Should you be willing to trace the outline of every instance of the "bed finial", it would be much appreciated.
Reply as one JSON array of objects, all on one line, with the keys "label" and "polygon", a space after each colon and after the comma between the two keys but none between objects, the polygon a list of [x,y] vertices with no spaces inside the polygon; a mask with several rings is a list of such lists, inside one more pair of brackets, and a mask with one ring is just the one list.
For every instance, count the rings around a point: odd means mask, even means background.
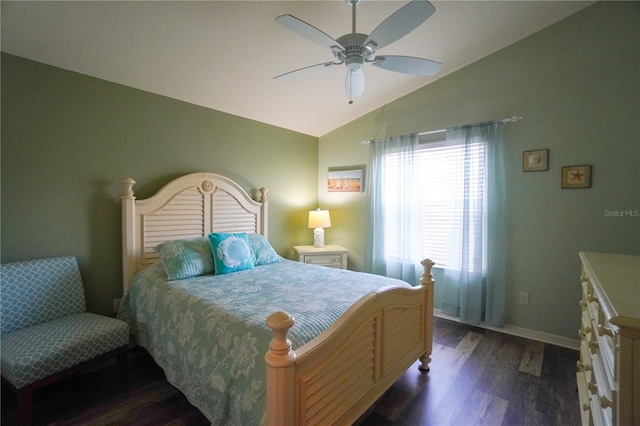
[{"label": "bed finial", "polygon": [[136,181],[130,178],[128,178],[122,181],[122,182],[124,186],[124,191],[122,197],[123,198],[134,198],[133,186],[136,182]]},{"label": "bed finial", "polygon": [[294,325],[295,321],[291,315],[283,311],[277,311],[268,317],[266,321],[267,326],[272,329],[274,336],[269,345],[270,350],[266,354],[265,358],[268,364],[275,367],[282,367],[288,365],[296,358],[296,354],[292,349],[291,341],[287,337],[288,330]]},{"label": "bed finial", "polygon": [[427,258],[422,260],[421,263],[424,269],[424,272],[421,281],[422,283],[427,282],[429,282],[433,283],[433,274],[432,276],[431,271],[432,267],[436,264],[432,260]]},{"label": "bed finial", "polygon": [[267,188],[263,187],[262,186],[259,190],[261,194],[260,200],[259,201],[263,203],[267,201],[267,198],[266,194],[268,190]]}]

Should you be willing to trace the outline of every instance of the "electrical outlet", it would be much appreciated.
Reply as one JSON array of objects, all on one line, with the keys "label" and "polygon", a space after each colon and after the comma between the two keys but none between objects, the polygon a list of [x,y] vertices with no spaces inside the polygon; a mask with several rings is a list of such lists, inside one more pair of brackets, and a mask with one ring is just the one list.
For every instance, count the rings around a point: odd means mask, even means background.
[{"label": "electrical outlet", "polygon": [[529,305],[529,293],[527,292],[521,291],[519,294],[519,304],[524,305]]},{"label": "electrical outlet", "polygon": [[120,298],[116,299],[113,299],[113,312],[116,313],[117,313],[122,299]]}]

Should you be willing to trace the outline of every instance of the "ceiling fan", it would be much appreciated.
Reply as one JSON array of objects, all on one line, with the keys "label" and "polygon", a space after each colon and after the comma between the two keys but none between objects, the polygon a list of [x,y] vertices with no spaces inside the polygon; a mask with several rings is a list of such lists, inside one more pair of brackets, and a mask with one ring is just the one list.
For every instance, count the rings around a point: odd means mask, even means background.
[{"label": "ceiling fan", "polygon": [[274,79],[284,79],[320,69],[327,68],[337,65],[345,64],[347,68],[345,86],[346,94],[351,105],[354,98],[361,96],[364,90],[364,75],[362,69],[363,65],[367,63],[380,68],[406,74],[432,76],[438,72],[442,64],[431,60],[406,56],[392,55],[375,56],[376,51],[402,38],[421,24],[435,12],[435,8],[428,0],[414,0],[402,7],[387,18],[372,31],[369,35],[356,32],[356,7],[360,0],[345,0],[352,8],[352,32],[335,39],[311,25],[289,14],[279,16],[275,19],[285,27],[301,36],[330,49],[337,61],[325,62],[285,73],[275,77]]}]

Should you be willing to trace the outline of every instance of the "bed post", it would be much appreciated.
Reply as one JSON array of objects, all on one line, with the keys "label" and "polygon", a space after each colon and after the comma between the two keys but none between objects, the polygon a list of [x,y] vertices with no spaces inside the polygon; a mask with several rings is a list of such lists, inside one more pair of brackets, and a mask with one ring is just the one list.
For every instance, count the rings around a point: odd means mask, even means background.
[{"label": "bed post", "polygon": [[425,353],[420,357],[421,365],[419,365],[419,370],[423,372],[429,371],[429,364],[431,360],[430,356],[432,352],[433,330],[433,300],[434,282],[431,270],[434,265],[433,261],[429,259],[425,259],[421,261],[424,271],[420,281],[422,286],[426,289],[425,295],[426,299],[425,338]]},{"label": "bed post", "polygon": [[268,189],[262,186],[259,190],[261,195],[259,201],[262,205],[261,210],[261,223],[259,224],[260,228],[260,233],[266,238],[268,238],[267,232],[268,226],[268,211],[267,207],[268,201],[266,194]]},{"label": "bed post", "polygon": [[129,282],[134,274],[136,262],[135,257],[135,234],[134,230],[135,214],[135,202],[136,198],[133,191],[133,185],[137,182],[130,178],[123,180],[124,190],[121,198],[122,200],[122,263],[123,285],[123,294],[129,290]]},{"label": "bed post", "polygon": [[265,356],[267,367],[266,379],[267,409],[267,426],[286,426],[295,424],[295,414],[294,363],[297,355],[292,349],[291,341],[287,337],[287,333],[294,323],[294,318],[286,312],[278,311],[269,316],[266,321],[268,327],[272,329],[274,336],[269,345],[270,349]]}]

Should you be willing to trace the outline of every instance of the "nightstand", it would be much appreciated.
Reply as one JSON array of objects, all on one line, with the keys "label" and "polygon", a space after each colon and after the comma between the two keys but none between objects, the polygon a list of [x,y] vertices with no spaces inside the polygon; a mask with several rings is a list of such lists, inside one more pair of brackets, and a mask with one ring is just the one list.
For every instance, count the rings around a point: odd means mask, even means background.
[{"label": "nightstand", "polygon": [[320,248],[313,246],[295,246],[293,247],[297,257],[300,262],[324,266],[336,268],[347,269],[347,264],[348,250],[341,246],[337,245],[325,245],[324,247]]}]

